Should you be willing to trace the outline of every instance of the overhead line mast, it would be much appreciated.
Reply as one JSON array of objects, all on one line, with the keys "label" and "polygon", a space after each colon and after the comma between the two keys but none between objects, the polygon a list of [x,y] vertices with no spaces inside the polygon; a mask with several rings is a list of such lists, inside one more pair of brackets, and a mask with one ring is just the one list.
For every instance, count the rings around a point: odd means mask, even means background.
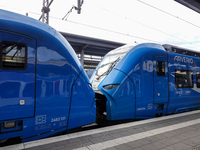
[{"label": "overhead line mast", "polygon": [[[50,0],[43,0],[43,7],[41,11],[42,11],[42,14],[39,19],[40,21],[42,18],[42,22],[47,23],[45,24],[49,24],[49,16],[50,8],[49,8],[53,1],[53,0],[50,1],[50,4],[49,1]],[[81,12],[81,7],[83,3],[83,0],[77,0],[77,7],[75,6],[73,6],[69,12],[65,15],[63,19],[67,17],[68,16],[70,12],[72,12],[73,7],[75,9],[76,9],[78,14],[82,13]]]},{"label": "overhead line mast", "polygon": [[73,9],[77,10],[77,13],[80,14],[81,12],[81,7],[84,1],[85,0],[77,0],[77,8],[76,6],[72,6],[72,7],[62,19],[63,20],[65,20],[65,22],[72,11]]},{"label": "overhead line mast", "polygon": [[49,1],[50,0],[43,0],[43,7],[41,11],[42,11],[42,14],[39,19],[40,21],[42,18],[42,22],[47,23],[45,24],[49,24],[49,16],[50,8],[49,8],[53,1],[53,0],[50,1],[50,4]]}]

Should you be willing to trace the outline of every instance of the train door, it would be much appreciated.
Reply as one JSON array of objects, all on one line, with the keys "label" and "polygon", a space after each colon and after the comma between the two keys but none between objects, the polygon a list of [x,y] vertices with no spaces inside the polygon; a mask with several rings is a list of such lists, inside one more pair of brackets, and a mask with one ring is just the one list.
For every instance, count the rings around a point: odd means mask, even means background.
[{"label": "train door", "polygon": [[30,117],[34,116],[35,92],[35,54],[36,40],[25,36],[10,32],[0,31],[0,89],[0,120],[6,120],[19,118]]},{"label": "train door", "polygon": [[167,61],[167,57],[163,56],[162,57],[158,56],[159,57],[154,57],[154,104],[160,104],[160,107],[164,107],[164,103],[167,103],[168,101],[168,76]]}]

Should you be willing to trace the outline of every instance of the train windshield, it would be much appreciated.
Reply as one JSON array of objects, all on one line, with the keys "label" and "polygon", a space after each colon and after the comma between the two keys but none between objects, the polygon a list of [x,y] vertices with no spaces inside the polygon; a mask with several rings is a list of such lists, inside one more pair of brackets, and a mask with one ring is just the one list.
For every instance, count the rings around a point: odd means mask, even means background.
[{"label": "train windshield", "polygon": [[134,47],[133,45],[129,46],[131,45],[127,45],[120,47],[114,50],[109,52],[104,58],[98,68],[96,72],[96,74],[100,79],[100,77],[108,74],[114,67],[127,53],[128,52]]}]

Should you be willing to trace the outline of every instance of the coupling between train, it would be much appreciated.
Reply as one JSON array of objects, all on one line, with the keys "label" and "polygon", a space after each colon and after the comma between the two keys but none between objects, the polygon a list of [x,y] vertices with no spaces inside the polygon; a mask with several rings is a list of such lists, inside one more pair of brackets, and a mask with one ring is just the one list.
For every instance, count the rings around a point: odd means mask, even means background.
[{"label": "coupling between train", "polygon": [[170,45],[164,45],[149,43],[134,45],[126,45],[118,48],[106,54],[95,70],[90,80],[88,78],[82,65],[76,55],[73,49],[63,36],[54,29],[43,23],[25,16],[2,10],[0,10],[0,94],[0,141],[4,143],[7,139],[18,138],[21,142],[25,142],[44,138],[74,128],[95,122],[97,118],[112,120],[135,119],[145,119],[197,109],[200,107],[200,53]]}]

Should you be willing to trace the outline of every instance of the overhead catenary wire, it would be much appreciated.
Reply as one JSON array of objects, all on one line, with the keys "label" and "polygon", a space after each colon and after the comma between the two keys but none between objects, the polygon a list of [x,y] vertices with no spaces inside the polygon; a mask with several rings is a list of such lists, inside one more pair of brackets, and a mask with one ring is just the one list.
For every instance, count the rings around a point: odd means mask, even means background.
[{"label": "overhead catenary wire", "polygon": [[160,43],[161,45],[161,42],[149,39],[137,36],[132,35],[127,33],[123,33],[118,31],[108,30],[110,29],[105,29],[103,28],[90,25],[77,22],[73,21],[67,20],[66,21],[76,24],[83,25],[84,26],[93,28],[105,31],[113,33],[122,35],[136,38],[143,40],[149,41],[152,42]]},{"label": "overhead catenary wire", "polygon": [[176,18],[180,20],[189,24],[198,28],[200,28],[200,26],[197,25],[193,23],[179,17],[170,13],[158,8],[154,6],[144,2],[140,0],[137,1],[141,3],[142,3],[157,10],[164,13]]},{"label": "overhead catenary wire", "polygon": [[72,11],[74,8],[75,10],[75,6],[72,6],[72,7],[62,19],[63,20],[65,20],[65,22]]},{"label": "overhead catenary wire", "polygon": [[[143,40],[147,40],[148,41],[162,43],[154,40],[153,40],[137,36],[132,35],[127,33],[124,33],[120,32],[107,29],[99,27],[92,26],[87,24],[76,22],[68,20],[64,20],[67,21],[68,21],[72,23],[77,24],[84,26],[95,28],[99,30],[101,30],[113,33],[122,35],[131,37],[138,38]],[[128,18],[124,16],[123,17],[126,19],[130,20],[137,23],[149,28],[153,29],[154,30],[162,33],[177,39],[181,41],[188,42],[186,43],[193,44],[192,42],[188,41],[176,36],[165,32],[161,30],[159,30],[156,28],[152,27],[148,25],[134,20],[130,18]],[[174,15],[163,10],[151,5],[144,2],[140,0],[137,1],[139,2],[149,6],[149,7],[153,7],[151,8],[156,9],[165,13],[169,15],[178,19],[182,19]],[[191,25],[193,25],[199,28],[200,28],[199,26],[192,23],[188,21],[183,21],[190,24]],[[123,16],[121,15],[117,13],[114,14],[118,15],[122,17]],[[53,0],[49,3],[49,7],[53,1]],[[57,19],[61,20],[58,18],[52,17],[51,18]],[[104,10],[108,11],[110,10],[107,10],[103,8]],[[66,19],[64,16],[62,19]],[[112,13],[114,13],[113,11]],[[183,18],[182,20],[184,20]]]},{"label": "overhead catenary wire", "polygon": [[72,7],[62,19],[63,20],[67,20],[68,16],[69,18],[70,12],[71,14],[73,9],[77,10],[78,14],[80,14],[81,7],[83,4],[84,0],[82,0],[80,3],[80,0],[78,0],[78,6],[76,7],[77,6],[72,6]]},{"label": "overhead catenary wire", "polygon": [[[96,29],[109,32],[117,34],[126,36],[131,37],[137,38],[143,40],[149,41],[150,42],[154,42],[162,44],[165,44],[158,41],[153,40],[141,37],[132,35],[127,33],[124,33],[120,32],[107,29],[106,29],[99,27],[94,26],[82,23],[69,20],[66,20],[62,18],[63,19],[56,17],[50,16],[50,18],[62,21],[66,21],[71,23],[80,25],[93,28]],[[39,13],[30,12],[28,12],[36,15],[40,15]]]},{"label": "overhead catenary wire", "polygon": [[[124,33],[120,32],[107,29],[106,29],[99,27],[94,26],[82,23],[69,20],[59,19],[61,18],[50,16],[50,18],[55,19],[62,21],[66,21],[74,24],[78,24],[79,25],[88,27],[104,31],[107,31],[108,32],[117,34],[129,37],[137,38],[138,39],[145,40],[151,42],[153,42],[161,44],[165,44],[167,43],[163,43],[159,41],[154,40],[141,37],[132,35],[127,33]],[[177,37],[173,35],[170,35],[175,37],[173,38],[176,38],[182,41],[186,42],[190,44],[194,44],[190,42]],[[29,12],[32,13],[37,15],[37,13]],[[170,34],[166,33],[167,34],[169,35]]]},{"label": "overhead catenary wire", "polygon": [[180,40],[183,41],[184,41],[188,43],[192,44],[192,43],[181,38],[180,38],[168,33],[161,30],[159,30],[155,28],[145,24],[138,21],[136,21],[130,18],[124,16],[115,12],[110,11],[110,10],[100,7],[98,7],[104,10],[119,16],[125,18],[123,19],[129,20],[136,23],[146,27],[154,30],[167,35]]},{"label": "overhead catenary wire", "polygon": [[[152,27],[148,25],[135,20],[127,17],[115,12],[109,10],[101,7],[97,6],[98,7],[101,9],[102,9],[106,11],[114,14],[124,18],[125,19],[132,21],[136,23],[144,26],[159,32],[167,35],[177,39],[181,41],[182,41],[186,42],[190,44],[195,44],[191,42],[178,37],[174,35],[168,33],[161,30],[159,30],[156,28]],[[140,0],[137,1],[141,3],[142,3],[152,8],[162,12],[168,15],[170,15],[170,16],[180,20],[188,24],[198,28],[200,29],[200,26],[197,25],[193,23],[181,18],[170,13],[156,7],[144,2]]]}]

